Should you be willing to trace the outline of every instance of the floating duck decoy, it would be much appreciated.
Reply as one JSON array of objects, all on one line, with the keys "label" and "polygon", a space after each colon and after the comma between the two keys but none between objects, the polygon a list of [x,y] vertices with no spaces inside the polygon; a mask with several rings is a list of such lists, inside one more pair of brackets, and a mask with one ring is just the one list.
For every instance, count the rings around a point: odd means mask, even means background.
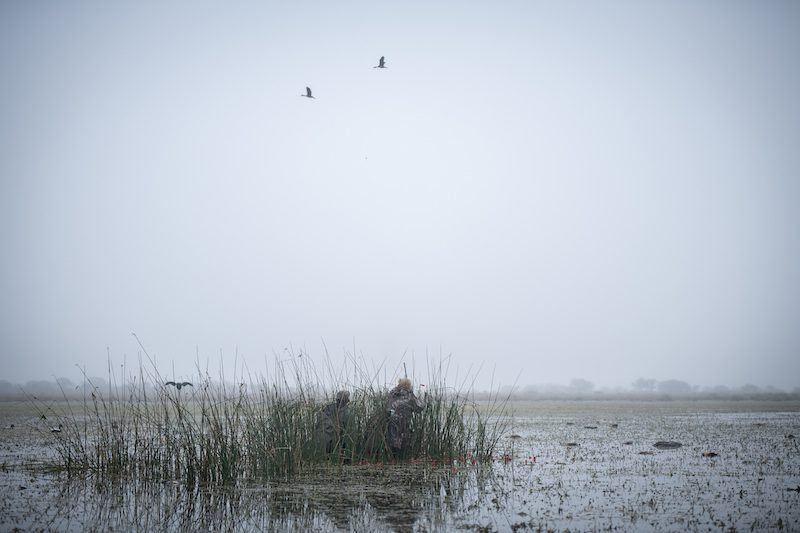
[{"label": "floating duck decoy", "polygon": [[388,68],[385,64],[385,57],[383,56],[381,56],[379,60],[379,64],[378,65],[373,67],[374,68],[379,68],[383,69],[384,68]]},{"label": "floating duck decoy", "polygon": [[177,390],[181,390],[182,387],[187,386],[193,386],[193,384],[189,382],[183,381],[185,382],[179,382],[169,381],[165,383],[165,386],[173,386],[177,388]]},{"label": "floating duck decoy", "polygon": [[309,98],[315,98],[312,94],[312,92],[310,88],[308,87],[306,87],[306,92],[305,94],[301,94],[301,96]]}]

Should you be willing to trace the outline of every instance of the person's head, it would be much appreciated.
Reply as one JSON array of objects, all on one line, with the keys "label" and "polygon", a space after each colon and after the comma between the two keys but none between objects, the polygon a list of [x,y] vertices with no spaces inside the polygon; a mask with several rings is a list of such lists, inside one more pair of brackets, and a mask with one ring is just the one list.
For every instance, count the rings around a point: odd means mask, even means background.
[{"label": "person's head", "polygon": [[399,379],[398,384],[398,388],[410,391],[412,390],[412,383],[410,379],[405,377]]},{"label": "person's head", "polygon": [[345,390],[341,390],[336,393],[335,398],[336,402],[343,405],[349,403],[350,399],[350,395],[349,391]]}]

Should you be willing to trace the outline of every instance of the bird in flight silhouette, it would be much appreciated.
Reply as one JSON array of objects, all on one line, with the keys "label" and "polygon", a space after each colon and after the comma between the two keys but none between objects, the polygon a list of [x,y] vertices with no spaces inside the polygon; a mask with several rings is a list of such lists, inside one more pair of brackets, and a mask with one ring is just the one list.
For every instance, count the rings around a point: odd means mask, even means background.
[{"label": "bird in flight silhouette", "polygon": [[169,381],[165,383],[165,386],[171,386],[169,385],[175,386],[179,391],[182,387],[187,386],[193,386],[193,384],[189,382],[179,382]]}]

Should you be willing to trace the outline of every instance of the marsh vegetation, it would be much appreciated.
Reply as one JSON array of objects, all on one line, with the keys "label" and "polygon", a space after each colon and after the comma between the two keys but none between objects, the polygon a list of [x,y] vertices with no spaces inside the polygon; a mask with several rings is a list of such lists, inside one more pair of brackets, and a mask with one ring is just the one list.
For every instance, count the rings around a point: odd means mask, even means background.
[{"label": "marsh vegetation", "polygon": [[[188,484],[227,485],[246,480],[287,480],[320,465],[333,463],[354,464],[390,463],[399,460],[387,443],[387,389],[377,381],[378,371],[366,372],[356,365],[333,372],[329,365],[324,377],[302,353],[277,361],[270,377],[255,378],[235,372],[233,385],[221,375],[214,379],[201,371],[190,381],[165,380],[153,366],[139,365],[135,374],[120,382],[111,374],[106,390],[89,385],[82,398],[76,401],[66,396],[58,403],[31,399],[45,431],[57,424],[62,428],[54,442],[57,460],[50,466],[71,476],[92,476],[98,479],[165,481],[178,480]],[[449,464],[457,461],[490,462],[507,425],[506,403],[501,399],[477,406],[467,386],[453,387],[446,382],[446,366],[440,362],[427,368],[426,380],[416,388],[425,408],[409,417],[403,459],[418,464]],[[328,447],[320,446],[319,434],[321,411],[339,389],[351,391],[348,418]]]}]

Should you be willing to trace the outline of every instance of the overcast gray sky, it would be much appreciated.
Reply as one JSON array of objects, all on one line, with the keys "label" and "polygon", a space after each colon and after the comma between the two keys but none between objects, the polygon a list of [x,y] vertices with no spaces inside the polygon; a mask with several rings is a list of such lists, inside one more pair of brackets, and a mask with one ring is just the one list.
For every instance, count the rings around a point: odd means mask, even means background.
[{"label": "overcast gray sky", "polygon": [[[0,342],[1,380],[80,376],[75,365],[104,376],[108,349],[114,362],[137,357],[135,332],[164,369],[191,376],[196,358],[232,368],[236,350],[254,373],[290,345],[315,360],[353,352],[393,368],[402,358],[449,355],[461,374],[481,368],[477,383],[561,383],[580,376],[599,385],[629,385],[635,378],[680,379],[699,384],[800,386],[800,60],[800,3],[788,1],[550,2],[342,2],[0,2]],[[389,69],[373,69],[383,54]],[[317,99],[300,98],[308,85]]]}]

